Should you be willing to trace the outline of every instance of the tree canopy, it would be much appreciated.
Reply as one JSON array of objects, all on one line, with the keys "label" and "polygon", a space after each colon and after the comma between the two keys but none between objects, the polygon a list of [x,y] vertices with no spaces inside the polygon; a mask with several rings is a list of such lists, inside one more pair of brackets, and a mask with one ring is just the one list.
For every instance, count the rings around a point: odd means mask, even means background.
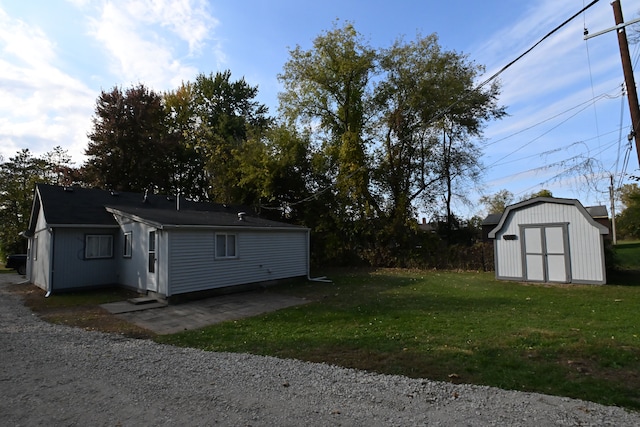
[{"label": "tree canopy", "polygon": [[634,183],[632,184],[625,184],[619,189],[620,199],[626,208],[616,217],[616,230],[619,237],[623,239],[627,238],[640,239],[640,187]]},{"label": "tree canopy", "polygon": [[322,195],[331,199],[325,218],[325,227],[340,230],[342,249],[388,256],[396,259],[400,249],[410,248],[416,232],[415,213],[418,208],[434,211],[445,210],[446,225],[452,220],[451,202],[459,184],[479,177],[479,148],[471,142],[472,138],[480,138],[485,121],[502,117],[505,110],[496,103],[499,90],[497,82],[484,89],[476,88],[473,83],[483,69],[467,59],[465,55],[441,49],[435,34],[409,42],[399,39],[388,49],[373,49],[349,22],[341,27],[336,25],[316,38],[311,49],[293,48],[280,76],[284,89],[280,96],[280,110],[288,122],[308,129],[316,146],[317,167],[323,167],[323,185],[331,185],[331,191]]},{"label": "tree canopy", "polygon": [[33,193],[36,183],[65,184],[72,164],[68,153],[60,147],[56,147],[41,157],[34,157],[28,149],[21,150],[15,156],[0,164],[0,225],[0,254],[5,255],[13,253],[27,253],[27,240],[20,234],[27,230],[33,202]]},{"label": "tree canopy", "polygon": [[86,153],[88,161],[79,169],[66,169],[58,174],[67,181],[125,191],[150,190],[174,194],[179,193],[191,199],[250,205],[271,218],[303,224],[313,230],[313,251],[320,260],[342,262],[353,260],[380,265],[402,265],[430,235],[420,232],[415,218],[417,210],[433,213],[448,231],[461,226],[452,209],[452,199],[465,200],[465,185],[479,178],[481,169],[479,145],[486,122],[505,116],[504,108],[498,105],[499,84],[474,86],[483,69],[463,54],[441,48],[436,35],[418,36],[410,42],[399,37],[390,47],[374,48],[349,22],[318,34],[309,50],[294,46],[279,78],[282,84],[277,117],[269,116],[266,106],[258,101],[258,87],[249,85],[243,78],[233,80],[229,71],[198,75],[194,80],[161,94],[141,84],[102,92],[97,100]]},{"label": "tree canopy", "polygon": [[98,99],[93,120],[93,130],[88,136],[90,141],[85,153],[88,157],[85,167],[85,179],[93,185],[120,191],[142,191],[154,186],[165,192],[170,191],[171,187],[169,180],[171,152],[165,126],[165,112],[160,95],[140,84],[123,91],[117,87],[108,92],[102,91]]}]

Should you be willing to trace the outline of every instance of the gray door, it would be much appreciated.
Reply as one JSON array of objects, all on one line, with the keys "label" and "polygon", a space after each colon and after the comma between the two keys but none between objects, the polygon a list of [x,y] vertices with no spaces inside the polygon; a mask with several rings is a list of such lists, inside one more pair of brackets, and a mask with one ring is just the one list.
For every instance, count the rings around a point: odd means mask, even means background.
[{"label": "gray door", "polygon": [[548,225],[546,226],[530,226],[524,228],[523,238],[524,244],[524,263],[525,279],[529,281],[554,282],[558,282],[565,283],[570,281],[568,265],[568,251],[566,239],[566,226],[562,225]]}]

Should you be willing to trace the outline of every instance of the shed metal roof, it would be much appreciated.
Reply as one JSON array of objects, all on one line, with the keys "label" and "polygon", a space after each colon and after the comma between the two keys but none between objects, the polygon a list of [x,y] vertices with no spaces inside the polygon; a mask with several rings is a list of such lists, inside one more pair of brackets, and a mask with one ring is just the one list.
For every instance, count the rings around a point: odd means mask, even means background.
[{"label": "shed metal roof", "polygon": [[508,206],[502,214],[498,223],[489,233],[488,236],[491,239],[495,238],[496,233],[500,231],[511,212],[526,208],[532,205],[543,203],[550,203],[568,205],[573,205],[582,213],[585,218],[599,230],[600,234],[607,235],[609,232],[608,228],[603,225],[596,222],[593,217],[577,199],[569,199],[549,197],[538,197],[527,200]]}]

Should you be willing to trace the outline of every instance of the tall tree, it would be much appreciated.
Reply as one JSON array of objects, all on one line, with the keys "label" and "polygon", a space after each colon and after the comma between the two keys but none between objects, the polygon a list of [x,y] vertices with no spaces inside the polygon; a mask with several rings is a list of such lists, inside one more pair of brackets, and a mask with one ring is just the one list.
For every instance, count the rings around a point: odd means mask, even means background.
[{"label": "tall tree", "polygon": [[514,196],[509,190],[503,189],[492,195],[482,196],[479,200],[481,204],[484,204],[488,214],[502,214],[508,205],[513,204]]},{"label": "tall tree", "polygon": [[625,208],[616,218],[617,231],[619,236],[624,239],[633,238],[640,238],[640,187],[636,183],[632,184],[624,184],[618,191],[620,195],[620,201],[624,204]]},{"label": "tall tree", "polygon": [[443,51],[435,34],[424,37],[418,35],[416,40],[408,42],[400,39],[380,54],[380,64],[383,74],[377,87],[375,100],[380,112],[380,128],[384,138],[380,148],[379,178],[381,186],[389,191],[391,204],[390,213],[396,224],[396,231],[413,216],[412,208],[419,200],[427,208],[437,202],[440,194],[444,202],[446,223],[453,217],[451,205],[455,187],[466,181],[478,179],[479,173],[479,149],[471,142],[482,135],[483,124],[487,121],[504,115],[504,110],[497,105],[498,85],[494,84],[487,89],[474,89],[474,81],[482,68],[469,61],[466,56],[450,51]]},{"label": "tall tree", "polygon": [[73,168],[73,163],[68,153],[68,151],[57,145],[52,151],[46,153],[42,159],[46,159],[48,166],[46,176],[47,181],[57,185],[72,185],[74,181],[73,177],[77,175],[77,169]]},{"label": "tall tree", "polygon": [[242,180],[240,162],[245,143],[250,138],[260,139],[262,134],[269,127],[271,120],[267,115],[267,107],[255,100],[259,88],[250,85],[243,79],[231,82],[231,71],[226,71],[208,75],[199,74],[192,86],[193,94],[193,110],[196,120],[195,148],[204,156],[211,187],[209,192],[212,199],[219,202],[252,204],[256,202],[257,196],[255,190],[248,191],[237,184]]},{"label": "tall tree", "polygon": [[451,200],[459,183],[477,178],[479,171],[479,149],[470,141],[481,137],[485,121],[503,116],[505,111],[497,105],[498,84],[476,89],[473,84],[482,69],[461,54],[441,50],[435,35],[419,37],[413,42],[396,41],[389,49],[376,51],[367,44],[350,23],[323,33],[314,40],[312,49],[304,50],[298,46],[290,52],[290,58],[279,77],[285,89],[280,95],[280,110],[287,121],[308,128],[313,137],[315,151],[312,163],[318,173],[318,188],[331,188],[321,193],[323,197],[333,196],[325,204],[324,223],[318,223],[316,228],[333,229],[341,245],[361,253],[377,253],[382,245],[388,248],[412,247],[411,230],[415,231],[415,210],[419,202],[429,205],[438,201],[443,193],[448,217],[452,217]]},{"label": "tall tree", "polygon": [[[358,245],[356,235],[368,232],[367,222],[380,209],[370,187],[371,159],[366,127],[372,114],[370,107],[371,102],[370,83],[375,70],[376,53],[367,44],[351,23],[339,27],[335,24],[333,29],[322,34],[314,40],[312,49],[306,51],[299,46],[290,51],[290,57],[279,77],[285,88],[279,97],[281,112],[286,120],[313,129],[313,140],[320,148],[314,164],[327,180],[319,185],[333,183],[332,191],[323,193],[324,198],[333,194],[332,209],[327,210],[325,218],[337,225],[345,247]],[[332,214],[336,216],[335,221],[331,218]]]},{"label": "tall tree", "polygon": [[301,134],[285,124],[281,123],[274,126],[266,132],[261,140],[251,139],[246,142],[241,161],[241,166],[242,177],[238,185],[257,192],[260,199],[260,204],[264,214],[275,219],[285,219],[295,222],[302,222],[305,215],[305,205],[300,202],[310,196],[310,184],[316,181],[312,175],[310,143],[308,134]]},{"label": "tall tree", "polygon": [[93,120],[93,129],[88,136],[90,140],[85,153],[88,157],[85,166],[85,172],[92,185],[123,191],[142,191],[153,186],[164,192],[171,192],[171,164],[172,154],[171,140],[166,139],[165,114],[161,95],[140,84],[123,91],[117,87],[108,92],[102,92],[98,99]]},{"label": "tall tree", "polygon": [[[27,240],[19,235],[27,229],[33,201],[33,193],[36,183],[55,183],[55,176],[51,173],[54,165],[48,161],[50,156],[46,155],[41,158],[34,157],[28,149],[23,149],[7,161],[0,164],[0,225],[0,254],[21,253],[26,253],[27,245]],[[63,149],[58,152],[64,154]]]},{"label": "tall tree", "polygon": [[195,113],[195,104],[193,83],[183,83],[180,87],[173,91],[166,92],[163,97],[167,120],[166,137],[171,143],[173,147],[173,156],[169,160],[171,164],[170,169],[172,173],[170,179],[174,191],[187,198],[195,200],[207,200],[209,196],[209,175],[206,169],[207,160],[200,145],[201,143],[198,138],[200,122]]}]

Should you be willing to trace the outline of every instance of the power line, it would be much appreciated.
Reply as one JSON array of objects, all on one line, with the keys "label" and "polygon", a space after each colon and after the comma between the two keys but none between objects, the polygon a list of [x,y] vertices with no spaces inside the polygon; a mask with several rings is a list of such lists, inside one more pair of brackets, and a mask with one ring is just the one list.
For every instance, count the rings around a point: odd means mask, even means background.
[{"label": "power line", "polygon": [[502,166],[509,164],[536,157],[541,157],[548,156],[555,153],[566,150],[577,145],[585,145],[586,142],[612,133],[621,132],[621,129],[615,129],[611,131],[595,137],[573,142],[561,147],[545,151],[541,153],[536,153],[526,156],[500,163],[492,164],[491,168]]},{"label": "power line", "polygon": [[510,153],[502,157],[487,167],[491,167],[508,157],[523,149],[552,131],[552,130],[556,129],[561,125],[565,123],[572,118],[576,116],[587,108],[589,107],[589,104],[567,118],[530,141],[521,146]]},{"label": "power line", "polygon": [[[595,98],[595,93],[593,79],[593,75],[591,63],[590,59],[589,44],[585,39],[585,47],[589,72],[589,77],[592,95]],[[592,103],[594,112],[596,133],[598,135],[600,134],[599,130],[599,126],[598,113],[596,106],[595,101]],[[584,32],[587,33],[586,22],[586,14],[583,14],[584,20],[585,18]],[[600,141],[598,137],[598,143],[600,147]]]},{"label": "power line", "polygon": [[[606,92],[599,95],[595,98],[590,99],[545,119],[525,128],[504,137],[493,141],[492,142],[483,144],[484,149],[485,148],[503,141],[517,135],[525,132],[543,124],[563,115],[577,108],[583,107],[586,104],[590,104],[604,98],[611,99],[617,98],[618,96],[611,95],[607,92]],[[579,111],[582,111],[586,108],[584,108]]]},{"label": "power line", "polygon": [[597,3],[600,0],[594,0],[589,4],[549,32],[532,46],[513,60],[504,66],[497,72],[471,90],[448,106],[429,120],[427,124],[433,123],[443,117],[455,106],[471,95],[471,93],[476,92],[495,79],[501,74],[529,53],[544,41],[556,32]]}]

